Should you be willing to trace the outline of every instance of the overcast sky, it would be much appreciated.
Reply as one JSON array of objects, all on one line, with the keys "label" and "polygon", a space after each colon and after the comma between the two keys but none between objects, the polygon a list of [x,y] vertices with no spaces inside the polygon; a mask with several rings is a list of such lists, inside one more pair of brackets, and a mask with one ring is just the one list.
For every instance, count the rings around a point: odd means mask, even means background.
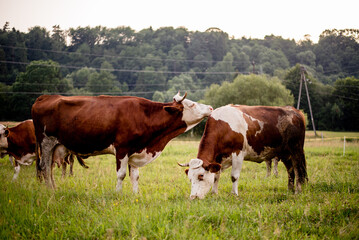
[{"label": "overcast sky", "polygon": [[36,26],[44,27],[51,31],[53,25],[60,25],[61,29],[66,30],[70,28],[84,27],[88,26],[93,27],[100,25],[110,28],[121,26],[128,26],[137,31],[150,27],[156,29],[163,27],[171,26],[175,28],[184,27],[191,31],[204,31],[211,27],[216,27],[236,38],[247,37],[263,39],[267,35],[273,34],[288,39],[301,40],[305,34],[309,34],[315,43],[324,30],[335,28],[339,29],[352,28],[359,29],[359,0],[342,0],[338,1],[328,0],[303,0],[299,1],[283,0],[193,0],[104,0],[0,0],[0,28],[8,21],[11,27],[26,33],[29,28]]}]

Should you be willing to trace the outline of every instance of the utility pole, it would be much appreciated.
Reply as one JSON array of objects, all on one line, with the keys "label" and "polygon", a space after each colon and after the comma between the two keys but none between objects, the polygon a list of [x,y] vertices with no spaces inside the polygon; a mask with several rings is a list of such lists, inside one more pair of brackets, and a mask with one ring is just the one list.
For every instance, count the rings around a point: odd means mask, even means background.
[{"label": "utility pole", "polygon": [[253,69],[252,73],[255,74],[255,61],[252,61]]},{"label": "utility pole", "polygon": [[297,109],[299,109],[300,105],[301,94],[302,86],[303,81],[304,83],[307,96],[308,103],[311,117],[311,121],[313,126],[314,135],[317,136],[314,122],[314,118],[313,117],[311,105],[309,93],[305,77],[305,73],[306,71],[304,67],[302,65],[301,68],[301,76],[300,83],[299,94],[298,98]]}]

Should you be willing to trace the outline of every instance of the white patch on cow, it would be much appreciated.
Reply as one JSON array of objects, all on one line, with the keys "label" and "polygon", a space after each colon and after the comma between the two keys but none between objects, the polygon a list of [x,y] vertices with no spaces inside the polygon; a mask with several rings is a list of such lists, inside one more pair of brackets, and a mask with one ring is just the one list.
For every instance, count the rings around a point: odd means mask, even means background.
[{"label": "white patch on cow", "polygon": [[29,153],[23,156],[19,159],[16,159],[15,161],[22,165],[31,165],[36,158],[36,154],[34,153]]},{"label": "white patch on cow", "polygon": [[235,153],[235,152],[231,154],[232,160],[232,170],[231,175],[233,183],[232,188],[232,193],[236,195],[238,195],[238,180],[240,176],[240,173],[242,168],[244,157],[246,154],[246,153],[242,151],[238,154]]},{"label": "white patch on cow", "polygon": [[210,116],[216,120],[220,120],[226,122],[234,132],[241,133],[246,139],[246,133],[248,129],[248,125],[245,120],[243,116],[243,112],[242,112],[236,108],[230,105],[228,105],[219,108],[214,111]]},{"label": "white patch on cow", "polygon": [[1,152],[5,152],[8,147],[8,142],[6,137],[5,136],[5,131],[6,127],[4,125],[0,124],[0,150]]},{"label": "white patch on cow", "polygon": [[138,193],[139,187],[138,181],[139,177],[139,169],[137,167],[131,166],[129,175],[130,175],[131,182],[133,186],[133,191],[134,193]]},{"label": "white patch on cow", "polygon": [[151,153],[152,152],[147,153],[147,149],[145,147],[140,153],[136,153],[132,154],[129,158],[129,164],[135,167],[142,167],[153,161],[158,157],[159,157],[162,152],[162,151]]},{"label": "white patch on cow", "polygon": [[128,161],[129,159],[127,154],[123,159],[120,159],[121,164],[120,168],[117,172],[117,180],[116,191],[118,191],[118,192],[122,191],[122,185],[123,179],[124,179],[126,175],[126,170],[128,165]]}]

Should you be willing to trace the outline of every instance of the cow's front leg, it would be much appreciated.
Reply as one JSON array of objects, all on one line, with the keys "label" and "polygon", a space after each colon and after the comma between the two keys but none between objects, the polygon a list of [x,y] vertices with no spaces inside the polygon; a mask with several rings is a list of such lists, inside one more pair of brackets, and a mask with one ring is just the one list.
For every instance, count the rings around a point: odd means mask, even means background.
[{"label": "cow's front leg", "polygon": [[244,158],[244,154],[245,153],[241,152],[237,155],[236,153],[232,153],[232,167],[231,178],[233,183],[232,188],[232,193],[236,195],[238,195],[238,182],[242,166]]},{"label": "cow's front leg", "polygon": [[134,193],[138,193],[139,189],[138,183],[139,185],[139,168],[134,166],[128,165],[129,167],[129,173],[132,185],[133,185],[133,191]]},{"label": "cow's front leg", "polygon": [[214,182],[212,189],[212,193],[214,194],[218,194],[218,186],[220,177],[220,173],[222,172],[218,171],[219,172],[215,173]]},{"label": "cow's front leg", "polygon": [[128,159],[128,155],[127,154],[124,158],[120,159],[116,157],[117,159],[117,182],[116,191],[121,192],[122,190],[122,183],[126,175],[126,173],[129,157]]}]

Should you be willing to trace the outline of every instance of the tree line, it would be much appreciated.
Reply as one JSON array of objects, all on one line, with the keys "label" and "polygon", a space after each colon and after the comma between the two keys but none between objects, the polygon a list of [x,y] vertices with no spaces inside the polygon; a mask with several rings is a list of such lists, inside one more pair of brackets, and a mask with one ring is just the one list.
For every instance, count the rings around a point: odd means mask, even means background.
[{"label": "tree line", "polygon": [[[359,29],[327,30],[322,32],[318,43],[313,43],[308,36],[299,42],[272,35],[259,39],[244,38],[236,39],[217,28],[211,28],[204,32],[195,32],[182,28],[165,27],[155,30],[150,27],[137,32],[129,27],[106,28],[101,26],[71,28],[65,31],[57,25],[50,31],[37,25],[25,33],[10,27],[7,21],[0,31],[0,105],[0,120],[23,120],[31,117],[30,111],[32,103],[40,94],[85,95],[131,95],[143,97],[157,101],[169,101],[178,90],[187,91],[189,98],[218,106],[230,103],[256,105],[296,105],[298,98],[300,75],[300,66],[305,66],[311,101],[316,125],[319,130],[359,130],[355,122],[359,119],[357,106],[359,101]],[[309,112],[304,91],[301,101],[301,108],[307,113]]]}]

